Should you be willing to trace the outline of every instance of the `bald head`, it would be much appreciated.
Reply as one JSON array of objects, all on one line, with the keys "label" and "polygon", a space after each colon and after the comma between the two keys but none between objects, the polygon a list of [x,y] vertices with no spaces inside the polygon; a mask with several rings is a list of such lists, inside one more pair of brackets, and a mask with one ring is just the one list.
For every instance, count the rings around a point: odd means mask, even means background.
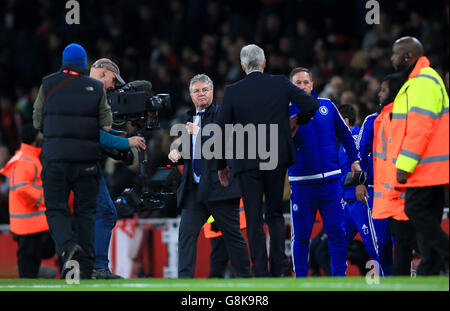
[{"label": "bald head", "polygon": [[398,71],[402,71],[406,69],[417,61],[421,57],[424,55],[424,49],[422,44],[416,37],[406,36],[396,40],[393,46],[393,53],[391,57],[391,61],[394,68]]}]

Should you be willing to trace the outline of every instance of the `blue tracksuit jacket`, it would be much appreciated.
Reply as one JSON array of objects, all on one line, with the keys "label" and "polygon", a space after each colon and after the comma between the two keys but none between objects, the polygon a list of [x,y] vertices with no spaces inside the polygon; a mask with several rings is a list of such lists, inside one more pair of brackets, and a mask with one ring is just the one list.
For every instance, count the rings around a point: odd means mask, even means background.
[{"label": "blue tracksuit jacket", "polygon": [[378,113],[373,113],[365,118],[358,136],[357,142],[357,146],[359,150],[361,159],[361,169],[367,172],[367,185],[373,186],[373,162],[372,151],[373,147],[374,127],[374,121],[378,115]]},{"label": "blue tracksuit jacket", "polygon": [[[305,125],[300,125],[294,139],[296,163],[288,169],[290,185],[295,185],[336,179],[341,177],[341,170],[339,165],[337,143],[336,137],[347,150],[352,163],[359,159],[358,152],[352,135],[336,107],[329,99],[317,97],[317,93],[311,93],[319,100],[319,108],[316,112],[311,121]],[[290,106],[290,116],[299,113],[299,108],[291,103]]]}]

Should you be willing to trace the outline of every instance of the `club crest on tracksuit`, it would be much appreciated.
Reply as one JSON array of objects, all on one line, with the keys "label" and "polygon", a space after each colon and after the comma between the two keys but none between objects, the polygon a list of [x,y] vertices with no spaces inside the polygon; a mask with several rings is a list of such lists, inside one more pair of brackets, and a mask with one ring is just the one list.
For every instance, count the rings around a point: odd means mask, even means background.
[{"label": "club crest on tracksuit", "polygon": [[320,106],[319,108],[319,112],[323,115],[327,115],[328,113],[328,108],[325,106]]}]

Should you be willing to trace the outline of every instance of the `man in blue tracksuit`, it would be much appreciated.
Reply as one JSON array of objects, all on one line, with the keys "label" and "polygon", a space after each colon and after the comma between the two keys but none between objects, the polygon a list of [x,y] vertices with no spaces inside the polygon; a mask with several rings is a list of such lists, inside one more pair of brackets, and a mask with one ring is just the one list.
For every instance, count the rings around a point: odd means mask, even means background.
[{"label": "man in blue tracksuit", "polygon": [[[358,151],[351,133],[334,104],[329,99],[317,98],[317,94],[312,91],[313,85],[311,74],[307,68],[294,68],[289,76],[292,83],[307,93],[316,97],[319,102],[319,108],[309,123],[293,131],[296,156],[296,164],[288,169],[289,180],[291,188],[291,202],[292,232],[291,236],[293,265],[296,277],[306,277],[308,272],[308,258],[310,238],[317,211],[321,213],[325,232],[328,236],[332,276],[345,276],[347,267],[347,245],[345,240],[344,211],[341,204],[342,193],[341,176],[341,170],[339,164],[336,136],[345,147],[351,160],[351,168],[353,172],[360,171]],[[290,105],[290,116],[295,115],[298,111],[297,105]]]},{"label": "man in blue tracksuit", "polygon": [[[359,232],[368,253],[372,260],[374,260],[380,263],[376,231],[374,227],[371,211],[369,205],[361,202],[356,199],[355,186],[344,186],[343,195],[342,194],[345,217],[346,239],[348,246],[358,232]],[[351,130],[354,139],[356,142],[360,131],[360,127],[355,125],[356,115],[355,109],[350,105],[343,105],[338,108],[347,125]],[[345,148],[341,144],[339,151],[339,161],[342,172],[341,183],[344,185],[345,178],[350,169],[351,164]]]},{"label": "man in blue tracksuit", "polygon": [[[357,145],[360,153],[361,161],[361,168],[367,173],[366,184],[357,186],[355,190],[356,199],[361,202],[363,202],[369,206],[371,211],[373,207],[373,197],[374,193],[373,188],[373,157],[372,153],[373,149],[374,125],[374,122],[379,113],[377,112],[366,117],[363,123],[357,139]],[[379,258],[381,265],[381,269],[384,276],[392,275],[393,264],[392,239],[389,227],[389,219],[372,219],[377,237],[377,244],[379,252]]]}]

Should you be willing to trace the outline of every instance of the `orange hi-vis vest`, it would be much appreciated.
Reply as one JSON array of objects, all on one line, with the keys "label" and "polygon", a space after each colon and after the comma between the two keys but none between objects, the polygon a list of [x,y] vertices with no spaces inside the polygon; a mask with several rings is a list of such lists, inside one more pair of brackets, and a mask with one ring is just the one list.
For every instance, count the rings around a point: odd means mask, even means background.
[{"label": "orange hi-vis vest", "polygon": [[10,225],[10,231],[18,235],[25,235],[37,233],[49,230],[45,213],[45,208],[41,176],[42,166],[39,157],[42,149],[22,143],[20,148],[0,172],[0,173],[9,178],[9,203]]},{"label": "orange hi-vis vest", "polygon": [[[213,221],[209,222],[206,222],[203,227],[205,238],[213,238],[218,237],[222,235],[222,231],[215,231],[211,230],[211,225]],[[240,218],[240,228],[241,230],[246,228],[246,222],[245,213],[243,205],[243,201],[241,197],[240,204],[240,208],[239,212]],[[212,218],[212,216],[209,217]]]},{"label": "orange hi-vis vest", "polygon": [[395,144],[400,144],[392,139],[392,122],[390,118],[394,103],[390,103],[383,108],[377,117],[374,122],[373,156],[374,184],[374,194],[372,216],[375,219],[383,219],[392,217],[397,220],[410,220],[404,212],[405,200],[405,192],[401,192],[395,189],[392,185],[396,176],[396,168],[393,162],[394,156]]},{"label": "orange hi-vis vest", "polygon": [[395,178],[393,186],[400,189],[411,187],[423,187],[449,184],[449,99],[443,81],[437,72],[431,68],[429,60],[425,57],[420,57],[415,67],[395,98],[392,116],[392,123],[393,141],[399,141],[400,143],[395,151],[395,162],[396,168],[408,172],[406,184],[399,184]]}]

